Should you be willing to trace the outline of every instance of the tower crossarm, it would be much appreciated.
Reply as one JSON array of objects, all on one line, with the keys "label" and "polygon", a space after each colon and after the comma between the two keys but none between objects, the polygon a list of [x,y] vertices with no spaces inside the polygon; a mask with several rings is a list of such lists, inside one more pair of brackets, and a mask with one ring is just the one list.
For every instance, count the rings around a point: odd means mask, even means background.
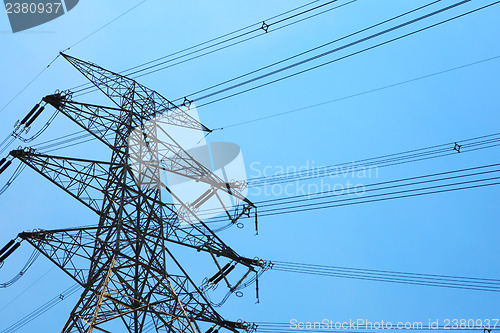
[{"label": "tower crossarm", "polygon": [[[160,94],[130,78],[103,68],[95,64],[78,59],[62,53],[60,54],[75,67],[79,71],[96,87],[104,93],[116,106],[120,108],[124,105],[132,105],[131,111],[133,116],[145,120],[152,119],[160,115],[164,114],[168,115],[167,120],[170,124],[178,126],[210,132],[210,130],[188,114],[179,108]],[[130,104],[131,100],[135,103]]]},{"label": "tower crossarm", "polygon": [[[17,158],[99,215],[105,217],[111,221],[115,215],[108,212],[105,216],[102,211],[102,202],[107,195],[109,200],[113,200],[108,192],[106,185],[108,181],[114,174],[109,171],[124,165],[115,165],[108,162],[40,154],[30,149],[12,151],[11,155]],[[130,182],[129,184],[120,184],[127,189],[130,197],[138,196],[142,198],[144,207],[152,212],[148,215],[154,222],[147,233],[152,233],[154,229],[161,229],[166,241],[193,248],[197,250],[211,253],[231,259],[247,266],[252,266],[251,262],[240,256],[228,246],[201,220],[194,224],[181,225],[174,210],[173,205],[164,203]],[[128,213],[134,215],[135,210]],[[116,178],[115,183],[120,182]],[[157,213],[159,209],[162,213]]]},{"label": "tower crossarm", "polygon": [[[213,189],[227,193],[251,206],[254,206],[245,196],[241,194],[238,186],[231,182],[225,181],[216,175],[194,158],[163,128],[167,125],[172,125],[172,115],[168,112],[162,117],[148,124],[148,119],[141,116],[133,117],[134,121],[130,127],[141,128],[141,131],[134,131],[129,127],[132,136],[123,138],[120,141],[137,142],[145,141],[143,145],[120,146],[116,144],[116,136],[123,135],[123,128],[125,119],[124,115],[133,111],[117,107],[112,107],[73,101],[70,94],[63,92],[43,97],[43,101],[51,105],[98,140],[102,142],[110,149],[120,154],[129,154],[131,162],[143,169],[150,167],[151,163],[159,166],[160,170],[209,184]],[[176,126],[185,126],[178,122],[174,122]],[[136,100],[134,105],[139,104]]]}]

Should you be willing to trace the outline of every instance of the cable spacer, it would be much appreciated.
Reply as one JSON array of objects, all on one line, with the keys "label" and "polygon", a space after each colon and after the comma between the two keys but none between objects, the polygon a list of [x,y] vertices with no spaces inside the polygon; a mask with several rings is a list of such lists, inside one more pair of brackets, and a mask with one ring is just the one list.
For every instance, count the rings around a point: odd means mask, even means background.
[{"label": "cable spacer", "polygon": [[265,33],[267,33],[270,26],[267,24],[266,23],[264,20],[261,27],[261,29],[265,31]]},{"label": "cable spacer", "polygon": [[453,149],[453,150],[457,151],[459,154],[461,151],[461,149],[462,145],[459,145],[456,141]]},{"label": "cable spacer", "polygon": [[190,100],[186,97],[184,97],[184,102],[183,100],[182,106],[187,107],[189,108],[193,102],[193,100]]}]

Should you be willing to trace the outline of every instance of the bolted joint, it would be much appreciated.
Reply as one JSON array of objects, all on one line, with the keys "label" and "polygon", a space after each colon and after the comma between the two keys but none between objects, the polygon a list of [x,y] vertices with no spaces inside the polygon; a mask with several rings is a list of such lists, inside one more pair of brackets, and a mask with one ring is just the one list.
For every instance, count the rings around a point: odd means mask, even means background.
[{"label": "bolted joint", "polygon": [[18,237],[24,240],[33,239],[41,240],[45,240],[47,237],[47,233],[43,231],[38,231],[36,232],[22,232],[18,234]]},{"label": "bolted joint", "polygon": [[273,264],[272,262],[265,260],[261,259],[257,257],[253,259],[246,258],[244,257],[240,257],[239,260],[241,263],[249,267],[259,267],[265,270],[272,268]]},{"label": "bolted joint", "polygon": [[57,93],[55,94],[44,96],[42,100],[46,103],[51,105],[56,109],[61,107],[65,98],[62,94],[63,93]]},{"label": "bolted joint", "polygon": [[227,328],[237,332],[236,330],[243,330],[250,333],[255,331],[257,329],[257,325],[254,323],[250,323],[240,320],[236,321],[238,322],[228,321],[223,321],[223,326]]},{"label": "bolted joint", "polygon": [[27,148],[21,149],[13,150],[9,153],[12,157],[17,158],[21,158],[27,156],[27,155],[36,153],[36,150],[30,147],[25,147]]},{"label": "bolted joint", "polygon": [[23,149],[16,149],[18,150],[13,150],[9,153],[12,157],[17,158],[21,157],[25,155],[25,153]]}]

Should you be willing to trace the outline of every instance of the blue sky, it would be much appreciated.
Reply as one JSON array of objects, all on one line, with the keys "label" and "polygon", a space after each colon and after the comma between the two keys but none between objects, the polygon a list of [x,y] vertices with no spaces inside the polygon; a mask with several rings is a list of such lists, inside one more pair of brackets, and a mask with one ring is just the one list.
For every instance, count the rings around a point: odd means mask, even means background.
[{"label": "blue sky", "polygon": [[[251,222],[244,230],[232,229],[222,234],[222,238],[238,252],[249,257],[318,264],[453,275],[499,278],[497,261],[499,251],[498,186],[481,189],[262,218],[259,237],[254,236]],[[256,169],[332,164],[409,150],[499,132],[499,59],[396,87],[283,116],[217,131],[207,137],[208,141],[235,142],[241,147],[249,178],[258,176]],[[210,128],[217,128],[335,99],[500,55],[498,36],[500,9],[498,5],[477,13],[305,74],[198,109],[201,121]],[[254,321],[288,322],[292,317],[304,321],[357,319],[407,321],[453,318],[461,319],[498,318],[499,297],[494,293],[329,278],[269,271],[261,278],[261,303],[256,305],[251,286],[242,298],[232,298],[218,311],[228,319]],[[300,1],[207,2],[203,1],[180,2],[148,0],[133,11],[67,51],[71,55],[119,71],[262,20],[300,5]],[[416,7],[425,2],[414,0],[360,0],[353,4],[199,59],[141,78],[140,82],[170,98],[174,99],[316,46]],[[119,2],[84,0],[69,13],[42,26],[17,34],[11,34],[6,14],[1,14],[0,25],[1,52],[0,107],[7,103],[62,50],[77,42],[138,2],[125,0]],[[6,243],[19,232],[39,228],[49,229],[96,223],[96,217],[84,207],[34,172],[26,170],[0,199],[0,245]],[[72,281],[41,257],[26,276],[10,288],[0,290],[0,329],[5,328],[70,286]],[[1,113],[0,134],[2,139],[10,133],[15,122],[22,117],[45,95],[83,83],[84,79],[70,64],[60,58]],[[487,150],[381,169],[378,177],[360,180],[369,183],[494,163],[498,163],[498,147]],[[76,300],[76,294],[18,331],[56,331],[61,329]],[[26,243],[0,269],[0,283],[20,269],[32,250]],[[43,141],[79,130],[60,116],[38,141]],[[94,142],[56,152],[66,156],[90,156],[103,154],[103,147]],[[493,1],[474,0],[439,19],[470,10]],[[81,96],[80,101],[94,102],[103,100],[97,93]],[[47,274],[16,300],[12,300],[49,270]],[[6,181],[12,168],[0,176],[0,186]],[[434,8],[457,2],[444,0]],[[249,199],[259,201],[271,197],[257,196]]]}]

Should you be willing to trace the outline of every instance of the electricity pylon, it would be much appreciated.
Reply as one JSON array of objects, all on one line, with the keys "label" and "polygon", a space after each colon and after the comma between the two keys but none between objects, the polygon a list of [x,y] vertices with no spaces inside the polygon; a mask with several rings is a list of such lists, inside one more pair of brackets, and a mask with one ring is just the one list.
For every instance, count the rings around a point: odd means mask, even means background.
[{"label": "electricity pylon", "polygon": [[[72,93],[68,91],[44,97],[41,104],[52,106],[107,146],[112,152],[110,162],[42,154],[31,148],[12,151],[10,155],[18,159],[98,214],[100,220],[96,226],[55,230],[40,230],[18,234],[20,238],[27,241],[83,287],[83,292],[61,332],[107,332],[106,323],[120,318],[129,332],[140,333],[146,325],[160,332],[205,332],[217,332],[222,328],[235,332],[255,330],[256,325],[240,321],[228,321],[219,316],[206,294],[222,280],[226,283],[230,294],[249,284],[264,271],[269,268],[270,263],[240,256],[220,239],[196,213],[201,202],[227,194],[242,203],[233,210],[223,209],[229,224],[234,224],[243,215],[248,215],[256,207],[241,193],[244,183],[224,181],[195,159],[167,133],[165,142],[155,139],[160,128],[148,124],[149,120],[160,116],[163,123],[199,131],[210,132],[205,126],[156,92],[129,78],[85,61],[61,54],[114,103],[113,107],[77,102],[72,99]],[[211,254],[217,268],[214,276],[197,286],[173,255],[168,244],[176,244]],[[192,203],[183,202],[169,189],[160,176],[164,170],[208,185],[209,189]],[[136,146],[130,145],[130,138],[138,127],[147,144]],[[134,173],[129,163],[138,157],[150,156],[148,162],[139,163],[140,173]],[[231,284],[227,275],[237,267],[247,273]],[[180,206],[162,202],[162,189],[166,189],[173,198],[180,202]],[[179,214],[189,217],[189,223],[180,223]],[[171,157],[160,161],[158,155]]]}]

